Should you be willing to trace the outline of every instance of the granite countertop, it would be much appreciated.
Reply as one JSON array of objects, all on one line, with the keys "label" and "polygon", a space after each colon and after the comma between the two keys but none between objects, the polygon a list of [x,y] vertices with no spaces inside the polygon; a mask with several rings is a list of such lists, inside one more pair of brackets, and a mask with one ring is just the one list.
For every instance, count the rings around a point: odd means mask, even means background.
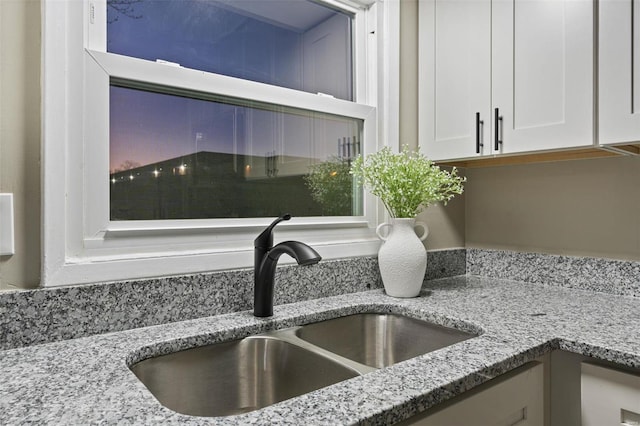
[{"label": "granite countertop", "polygon": [[[488,278],[461,276],[430,281],[420,297],[412,299],[389,298],[380,289],[277,306],[273,317],[266,319],[254,318],[251,312],[228,314],[7,350],[0,353],[0,424],[44,423],[57,424],[235,424],[388,424],[407,417],[533,359],[553,349],[561,349],[640,369],[640,313],[638,298]],[[446,348],[243,415],[219,418],[201,418],[178,414],[160,405],[127,367],[128,363],[149,356],[194,346],[237,338],[256,333],[353,313],[370,311],[400,313],[463,329],[481,331],[481,335]]]}]

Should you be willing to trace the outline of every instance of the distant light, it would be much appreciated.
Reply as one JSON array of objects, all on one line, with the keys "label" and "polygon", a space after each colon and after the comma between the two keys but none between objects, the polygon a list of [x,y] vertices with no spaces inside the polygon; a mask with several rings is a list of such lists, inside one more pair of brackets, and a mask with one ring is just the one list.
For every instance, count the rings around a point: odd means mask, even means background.
[{"label": "distant light", "polygon": [[111,179],[111,182],[115,184],[116,182],[116,178],[115,177]]},{"label": "distant light", "polygon": [[179,166],[173,167],[173,175],[178,175],[183,176],[187,174],[187,164],[180,164]]},{"label": "distant light", "polygon": [[132,180],[134,179],[134,177],[131,173],[131,175],[129,175],[129,179]]},{"label": "distant light", "polygon": [[153,173],[156,178],[158,177],[160,172],[156,169],[156,170],[153,171]]}]

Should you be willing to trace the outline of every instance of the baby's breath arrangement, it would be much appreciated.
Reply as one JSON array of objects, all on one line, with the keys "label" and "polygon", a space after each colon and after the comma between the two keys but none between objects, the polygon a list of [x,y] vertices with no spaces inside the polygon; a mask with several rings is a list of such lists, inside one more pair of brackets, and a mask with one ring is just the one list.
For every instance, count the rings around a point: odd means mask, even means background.
[{"label": "baby's breath arrangement", "polygon": [[434,203],[441,202],[445,204],[456,195],[463,193],[463,184],[467,179],[458,175],[455,166],[451,172],[442,169],[420,153],[413,152],[405,145],[400,153],[394,155],[388,146],[365,158],[358,156],[351,166],[351,174],[355,176],[361,184],[374,195],[380,198],[393,218],[413,218],[425,208]]}]

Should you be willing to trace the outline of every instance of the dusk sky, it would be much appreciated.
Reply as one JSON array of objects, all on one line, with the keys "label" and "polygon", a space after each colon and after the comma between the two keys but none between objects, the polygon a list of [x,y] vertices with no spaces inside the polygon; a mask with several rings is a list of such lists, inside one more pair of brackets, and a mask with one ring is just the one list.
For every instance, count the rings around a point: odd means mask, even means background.
[{"label": "dusk sky", "polygon": [[[143,165],[192,153],[197,151],[231,152],[233,139],[234,107],[196,100],[111,86],[110,170],[114,170],[127,160]],[[197,133],[201,134],[196,147]]]}]

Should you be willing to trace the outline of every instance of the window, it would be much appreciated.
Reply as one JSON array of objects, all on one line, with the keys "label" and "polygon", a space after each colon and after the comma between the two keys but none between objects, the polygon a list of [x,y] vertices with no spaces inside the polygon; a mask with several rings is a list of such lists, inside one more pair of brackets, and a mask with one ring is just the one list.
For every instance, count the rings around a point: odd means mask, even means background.
[{"label": "window", "polygon": [[392,33],[382,16],[397,16],[397,5],[358,0],[241,0],[87,0],[43,3],[45,229],[43,279],[45,286],[187,273],[252,266],[252,240],[274,216],[288,212],[296,218],[278,229],[277,238],[297,238],[314,245],[325,258],[374,254],[378,244],[372,231],[382,211],[375,201],[354,184],[347,171],[353,157],[378,149],[393,123],[393,101],[387,109],[378,104],[398,78],[380,79],[381,75],[395,75],[386,60],[382,32]]},{"label": "window", "polygon": [[362,216],[361,189],[355,186],[349,172],[350,162],[360,152],[363,120],[234,99],[198,99],[111,85],[110,93],[110,221],[143,220],[270,217],[282,214],[284,208],[295,216]]},{"label": "window", "polygon": [[314,93],[325,93],[340,99],[353,100],[352,85],[352,29],[353,13],[308,0],[185,0],[177,1],[155,0],[107,0],[106,52],[153,61],[160,61],[188,68]]}]

